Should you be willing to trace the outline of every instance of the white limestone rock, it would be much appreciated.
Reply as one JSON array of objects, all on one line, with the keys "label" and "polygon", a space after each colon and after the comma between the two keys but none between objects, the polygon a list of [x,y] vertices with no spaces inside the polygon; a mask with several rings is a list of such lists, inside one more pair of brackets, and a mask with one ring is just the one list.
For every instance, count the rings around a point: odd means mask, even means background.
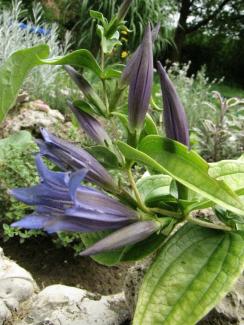
[{"label": "white limestone rock", "polygon": [[102,296],[93,294],[81,289],[76,288],[63,285],[52,285],[47,287],[34,297],[31,308],[26,318],[22,321],[17,322],[16,325],[43,325],[47,324],[54,325],[115,325],[119,325],[129,317],[127,308],[125,306],[124,298],[123,294],[119,294],[108,296]]},{"label": "white limestone rock", "polygon": [[0,325],[4,324],[4,321],[10,318],[13,312],[19,309],[21,303],[27,300],[32,296],[34,292],[37,287],[30,273],[18,265],[13,261],[4,256],[2,249],[0,247]]}]

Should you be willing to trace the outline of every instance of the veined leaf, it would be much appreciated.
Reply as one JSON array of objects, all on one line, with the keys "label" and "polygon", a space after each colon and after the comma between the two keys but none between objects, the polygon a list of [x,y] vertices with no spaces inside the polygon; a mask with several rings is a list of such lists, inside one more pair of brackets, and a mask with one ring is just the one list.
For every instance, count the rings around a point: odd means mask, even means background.
[{"label": "veined leaf", "polygon": [[236,159],[238,160],[225,160],[214,163],[210,163],[209,165],[210,167],[208,172],[210,176],[224,181],[227,184],[234,190],[237,190],[244,189],[244,160],[240,159]]},{"label": "veined leaf", "polygon": [[25,78],[32,68],[36,66],[41,64],[40,59],[48,58],[49,52],[49,47],[43,44],[34,47],[14,52],[0,67],[0,122],[4,119],[9,110],[14,106],[19,90]]},{"label": "veined leaf", "polygon": [[162,174],[163,175],[155,175],[143,177],[138,181],[137,182],[137,187],[140,193],[141,197],[146,204],[160,200],[164,196],[170,195],[170,186],[172,179],[170,176]]},{"label": "veined leaf", "polygon": [[94,57],[91,52],[85,49],[80,49],[68,54],[61,57],[57,57],[46,59],[42,59],[41,58],[40,63],[44,64],[57,65],[70,65],[82,68],[87,68],[94,72],[98,77],[101,77],[102,73],[102,69],[101,68]]},{"label": "veined leaf", "polygon": [[138,150],[133,148],[119,140],[118,147],[127,159],[134,161],[139,161],[161,173],[166,173],[184,185],[208,199],[226,208],[235,213],[244,215],[244,206],[238,197],[223,181],[219,181],[213,178],[208,175],[208,163],[192,150],[190,152],[187,147],[175,141],[158,136],[152,135],[144,138],[141,142]]},{"label": "veined leaf", "polygon": [[236,280],[243,270],[244,264],[244,239],[240,234],[220,231],[205,228],[194,225],[187,224],[180,229],[176,234],[172,236],[162,248],[147,273],[144,279],[139,293],[139,297],[135,314],[133,325],[155,325],[159,324],[170,325],[194,325],[213,308],[218,301],[229,291]]}]

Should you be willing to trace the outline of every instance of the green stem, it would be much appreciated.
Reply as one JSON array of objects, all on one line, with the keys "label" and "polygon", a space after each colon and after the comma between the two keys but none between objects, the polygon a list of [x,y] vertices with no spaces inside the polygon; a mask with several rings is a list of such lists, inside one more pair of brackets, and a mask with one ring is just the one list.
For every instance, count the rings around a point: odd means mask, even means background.
[{"label": "green stem", "polygon": [[113,112],[116,108],[117,104],[121,97],[123,93],[126,88],[127,87],[121,88],[117,85],[119,84],[117,84],[113,94],[112,98],[110,102],[110,112]]},{"label": "green stem", "polygon": [[182,213],[180,212],[170,211],[170,210],[154,207],[156,208],[150,208],[150,211],[163,215],[167,216],[178,217],[182,216]]},{"label": "green stem", "polygon": [[146,206],[145,205],[142,200],[140,194],[138,190],[134,179],[131,170],[131,164],[127,169],[129,181],[135,196],[138,206],[143,212],[151,214],[153,213],[157,213],[168,217],[173,216],[171,217],[181,216],[181,213],[176,212],[164,209],[158,208],[149,208]]},{"label": "green stem", "polygon": [[[103,88],[103,96],[105,104],[107,116],[109,115],[109,103],[107,93],[106,83],[104,79],[101,79]],[[105,62],[105,58],[104,53],[101,45],[101,67],[102,71],[104,70]]]},{"label": "green stem", "polygon": [[150,209],[145,206],[141,199],[140,194],[138,190],[135,182],[131,171],[131,169],[130,165],[128,169],[127,169],[129,181],[136,198],[137,203],[139,208],[143,211],[147,213],[150,213]]},{"label": "green stem", "polygon": [[103,90],[103,95],[105,103],[106,111],[108,117],[109,115],[109,103],[107,93],[106,82],[103,78],[102,80]]},{"label": "green stem", "polygon": [[215,224],[198,219],[193,218],[189,216],[187,216],[186,219],[188,222],[196,224],[203,227],[214,229],[227,231],[231,231],[233,230],[229,227],[224,225],[216,224]]}]

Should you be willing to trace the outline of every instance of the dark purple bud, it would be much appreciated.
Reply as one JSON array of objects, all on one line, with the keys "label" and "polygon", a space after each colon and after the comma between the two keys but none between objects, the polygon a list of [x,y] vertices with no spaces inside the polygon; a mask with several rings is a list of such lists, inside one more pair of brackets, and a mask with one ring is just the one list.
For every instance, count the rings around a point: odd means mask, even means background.
[{"label": "dark purple bud", "polygon": [[67,101],[68,105],[76,117],[82,129],[87,133],[90,138],[94,140],[97,144],[100,144],[105,145],[106,143],[110,143],[111,141],[107,133],[102,126],[98,120],[96,119],[91,115],[83,111],[74,105],[71,101]]},{"label": "dark purple bud", "polygon": [[155,221],[140,221],[142,222],[137,222],[123,228],[114,232],[110,235],[99,241],[79,254],[82,256],[93,255],[104,252],[117,249],[122,247],[128,245],[134,244],[141,241],[145,239],[155,232],[160,228],[160,224]]},{"label": "dark purple bud", "polygon": [[185,111],[183,106],[181,103],[175,88],[174,86],[160,62],[158,60],[157,64],[158,72],[160,77],[164,108],[164,121],[166,136],[171,139],[175,140],[189,147],[189,131],[188,124]]},{"label": "dark purple bud", "polygon": [[128,111],[129,127],[133,133],[136,129],[140,129],[143,125],[146,114],[148,110],[152,87],[153,79],[153,63],[152,42],[151,29],[148,23],[141,46],[136,54],[136,58],[132,59],[133,65],[130,77],[129,91],[128,106]]},{"label": "dark purple bud", "polygon": [[[130,78],[132,74],[132,72],[136,63],[140,58],[141,54],[141,50],[142,44],[140,44],[136,50],[132,55],[127,64],[123,72],[121,79],[122,84],[126,84],[130,82]],[[157,24],[153,29],[151,33],[152,35],[152,42],[153,44],[158,35],[160,28],[160,24]]]},{"label": "dark purple bud", "polygon": [[106,111],[106,107],[102,100],[101,99],[89,83],[83,76],[72,67],[68,65],[65,65],[64,68],[71,78],[82,92],[99,111],[101,113],[104,115]]},{"label": "dark purple bud", "polygon": [[40,176],[40,184],[27,188],[12,189],[9,193],[17,199],[29,205],[35,206],[35,212],[12,224],[13,227],[17,227],[31,229],[42,229],[50,233],[60,231],[64,231],[87,232],[118,229],[134,222],[138,221],[138,217],[137,212],[119,202],[106,194],[95,189],[80,185],[81,181],[86,177],[87,171],[85,168],[72,173],[55,172],[48,170],[39,155],[36,158],[37,169]]},{"label": "dark purple bud", "polygon": [[48,132],[46,129],[42,128],[41,131],[45,144],[39,140],[37,143],[40,149],[40,153],[45,156],[52,161],[58,166],[64,170],[68,168],[73,170],[77,170],[83,168],[87,169],[88,171],[86,178],[86,180],[93,182],[104,187],[109,190],[114,190],[116,186],[112,178],[103,166],[91,155],[87,151],[68,142],[63,140]]},{"label": "dark purple bud", "polygon": [[119,8],[117,16],[118,21],[122,21],[126,15],[133,0],[124,0]]}]

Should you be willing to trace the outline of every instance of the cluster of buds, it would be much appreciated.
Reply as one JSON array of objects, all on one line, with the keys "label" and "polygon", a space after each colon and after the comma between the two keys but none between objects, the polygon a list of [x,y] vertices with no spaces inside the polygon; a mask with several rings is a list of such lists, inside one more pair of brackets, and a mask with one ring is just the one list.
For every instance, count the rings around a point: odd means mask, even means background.
[{"label": "cluster of buds", "polygon": [[[17,199],[27,204],[35,207],[35,212],[12,224],[12,226],[30,229],[42,229],[50,233],[61,231],[86,232],[93,232],[111,229],[112,233],[81,253],[81,255],[91,255],[118,248],[141,241],[148,237],[160,229],[160,223],[155,220],[141,220],[140,213],[132,207],[126,205],[103,191],[81,184],[82,181],[87,181],[95,184],[110,193],[116,193],[117,185],[106,169],[87,151],[57,137],[45,129],[41,129],[42,139],[36,140],[41,153],[36,156],[36,164],[40,179],[40,184],[27,188],[12,189],[10,193]],[[144,125],[145,117],[149,109],[153,80],[153,43],[159,31],[159,26],[152,30],[149,23],[146,28],[142,42],[130,59],[121,77],[121,82],[129,84],[128,109],[128,123],[131,134],[140,133]],[[174,87],[162,65],[158,62],[157,67],[161,83],[164,107],[164,119],[166,136],[189,147],[189,134],[185,112]],[[98,120],[90,113],[79,109],[74,103],[68,100],[68,105],[76,117],[80,125],[84,130],[97,144],[103,145],[112,144],[111,139]],[[103,112],[105,108],[103,103],[93,90],[88,81],[79,73],[70,66],[64,68],[86,97],[91,99],[92,103]],[[58,172],[50,171],[43,162],[41,156],[45,156],[63,171]],[[125,1],[120,8],[119,19],[123,19],[131,1]]]}]

